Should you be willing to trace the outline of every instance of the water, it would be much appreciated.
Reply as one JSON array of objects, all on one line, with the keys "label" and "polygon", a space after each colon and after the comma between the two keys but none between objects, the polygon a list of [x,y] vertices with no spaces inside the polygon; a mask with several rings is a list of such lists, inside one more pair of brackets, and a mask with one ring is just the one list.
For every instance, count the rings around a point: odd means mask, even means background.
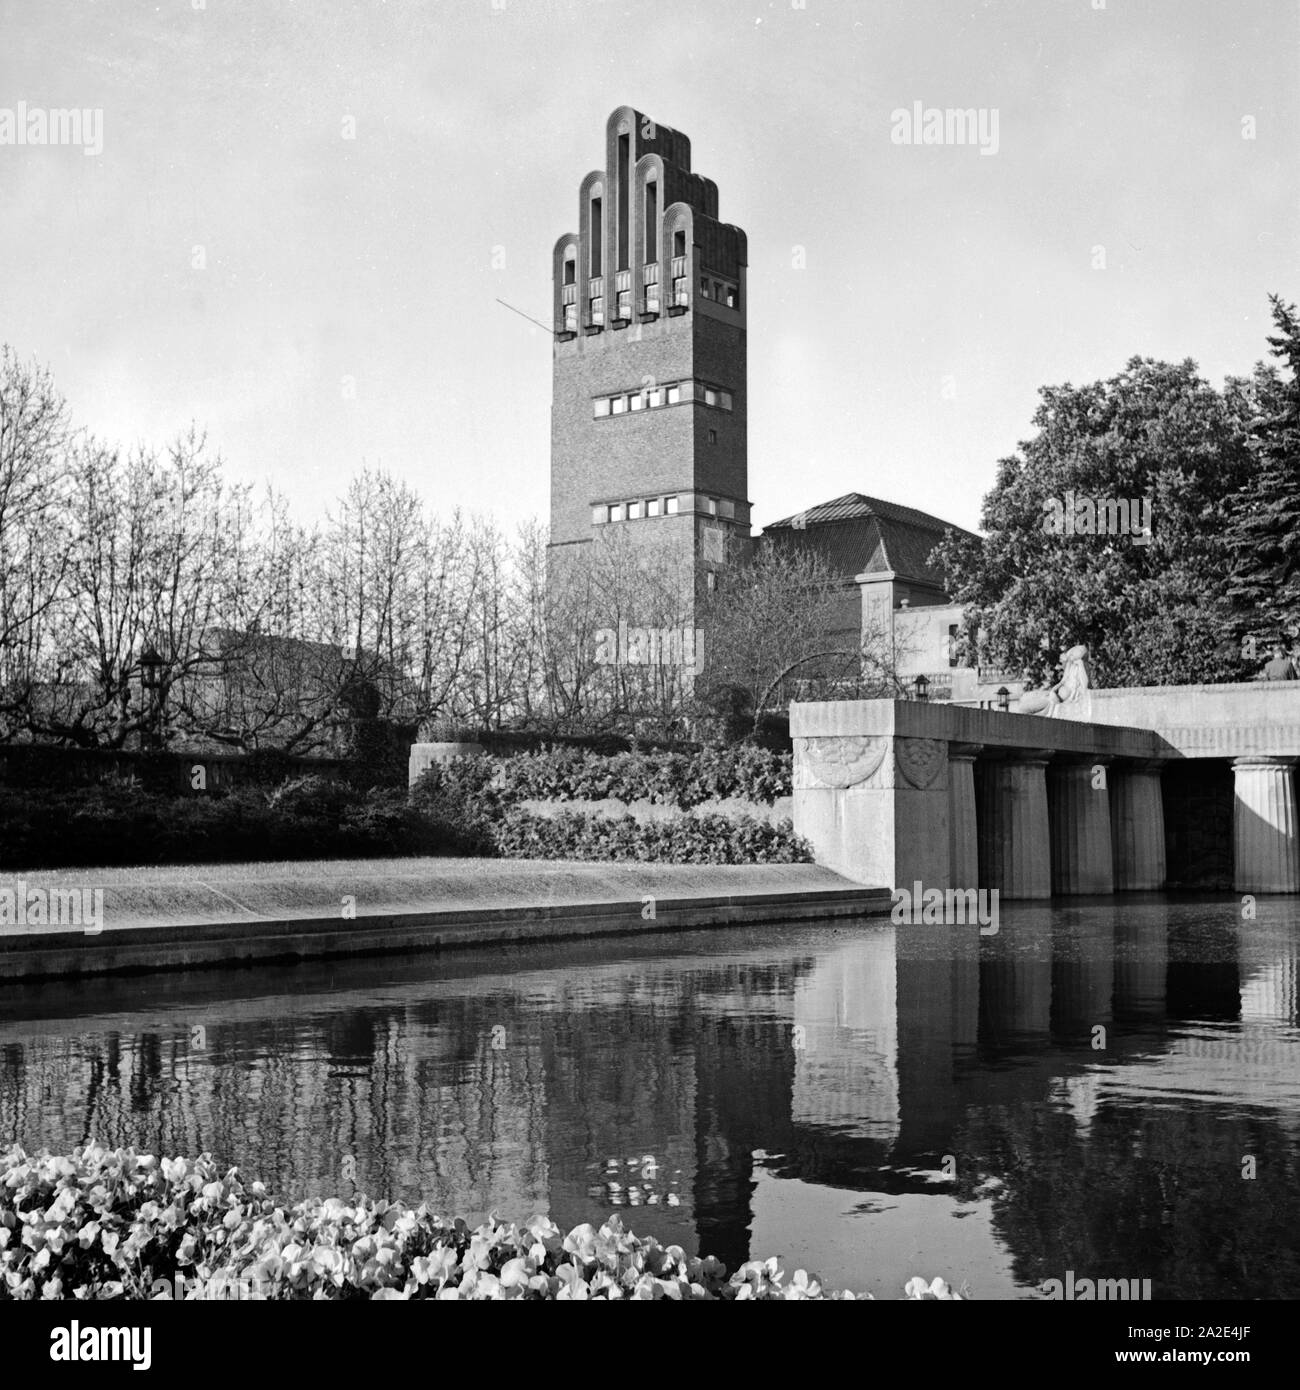
[{"label": "water", "polygon": [[291,1200],[361,1189],[476,1219],[493,1209],[509,1220],[546,1210],[564,1227],[618,1212],[631,1229],[736,1263],[773,1254],[838,1286],[895,1298],[910,1275],[941,1276],[983,1298],[1031,1297],[1046,1278],[1151,1278],[1154,1298],[1300,1296],[1300,1039],[1296,986],[1300,902],[1261,899],[1257,921],[1241,921],[1240,898],[1176,900],[1153,896],[1059,907],[1003,904],[999,934],[982,938],[975,927],[892,926],[885,920],[704,932],[512,950],[0,988],[0,1139],[64,1150],[89,1138],[166,1154],[208,1151]]}]

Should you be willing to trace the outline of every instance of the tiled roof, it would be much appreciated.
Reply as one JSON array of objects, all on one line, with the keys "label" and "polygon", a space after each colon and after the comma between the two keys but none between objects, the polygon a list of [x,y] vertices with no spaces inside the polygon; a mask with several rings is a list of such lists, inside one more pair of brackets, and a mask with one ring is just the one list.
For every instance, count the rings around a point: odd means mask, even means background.
[{"label": "tiled roof", "polygon": [[892,571],[901,577],[943,588],[946,579],[941,569],[929,562],[931,553],[949,528],[959,534],[971,534],[927,513],[853,492],[767,526],[763,535],[773,543],[796,550],[816,551],[835,572],[850,580],[859,573]]},{"label": "tiled roof", "polygon": [[770,523],[765,529],[769,530],[792,526],[797,517],[803,527],[828,522],[871,517],[881,518],[888,522],[900,523],[936,532],[941,536],[948,528],[961,533],[962,529],[928,513],[858,493],[850,493],[789,517]]}]

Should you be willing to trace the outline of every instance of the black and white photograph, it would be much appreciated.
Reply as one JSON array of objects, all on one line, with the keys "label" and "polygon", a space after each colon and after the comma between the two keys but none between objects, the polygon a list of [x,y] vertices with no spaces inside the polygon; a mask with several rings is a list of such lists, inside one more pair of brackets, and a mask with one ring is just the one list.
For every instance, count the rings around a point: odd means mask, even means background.
[{"label": "black and white photograph", "polygon": [[[212,1374],[266,1371],[375,1373],[377,1337],[419,1336],[416,1324],[267,1311],[283,1301],[950,1301],[984,1308],[931,1313],[911,1372],[1273,1363],[1300,1279],[1300,3],[1277,0],[0,0],[0,1300],[12,1367],[54,1384],[70,1361],[179,1377],[210,1356]],[[877,1306],[839,1322],[846,1351],[895,1321]],[[737,1337],[703,1352],[725,1373]]]}]

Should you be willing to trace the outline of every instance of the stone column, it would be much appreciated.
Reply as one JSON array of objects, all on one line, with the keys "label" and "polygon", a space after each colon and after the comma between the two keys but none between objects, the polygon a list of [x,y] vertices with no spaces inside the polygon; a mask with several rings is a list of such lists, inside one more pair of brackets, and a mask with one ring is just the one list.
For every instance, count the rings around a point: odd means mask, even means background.
[{"label": "stone column", "polygon": [[1163,889],[1167,875],[1165,830],[1160,775],[1164,764],[1160,760],[1131,761],[1113,769],[1111,777],[1111,820],[1115,891],[1145,891]]},{"label": "stone column", "polygon": [[1235,891],[1263,893],[1294,893],[1300,890],[1300,854],[1298,850],[1296,804],[1293,771],[1296,757],[1244,756],[1233,760],[1235,786],[1234,837]]},{"label": "stone column", "polygon": [[974,760],[981,745],[949,743],[948,747],[949,827],[949,886],[962,889],[979,887],[979,877],[976,801],[974,779]]},{"label": "stone column", "polygon": [[978,838],[982,885],[998,891],[1007,900],[1051,897],[1050,851],[1045,770],[1052,750],[1011,751],[1006,757],[990,758],[985,765],[979,811]]},{"label": "stone column", "polygon": [[1111,894],[1114,889],[1109,793],[1107,778],[1107,758],[1070,759],[1053,764],[1048,778],[1052,851],[1052,892],[1063,895]]}]

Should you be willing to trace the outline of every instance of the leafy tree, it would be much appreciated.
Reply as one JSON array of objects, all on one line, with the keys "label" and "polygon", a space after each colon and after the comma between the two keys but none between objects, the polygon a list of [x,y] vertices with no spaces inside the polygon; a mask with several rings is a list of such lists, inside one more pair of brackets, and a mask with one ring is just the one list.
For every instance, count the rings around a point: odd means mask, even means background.
[{"label": "leafy tree", "polygon": [[1250,442],[1256,461],[1255,471],[1233,501],[1226,543],[1233,565],[1226,589],[1238,636],[1264,642],[1276,639],[1300,618],[1300,324],[1295,307],[1275,295],[1270,297],[1276,333],[1268,338],[1272,354],[1290,371],[1290,381],[1283,381],[1275,369],[1261,369],[1260,413],[1250,422]]},{"label": "leafy tree", "polygon": [[[1222,590],[1229,557],[1224,533],[1228,501],[1248,480],[1253,464],[1246,428],[1268,379],[1229,380],[1222,393],[1209,386],[1190,360],[1175,364],[1134,357],[1120,374],[1106,381],[1044,388],[1033,421],[1037,434],[999,464],[996,485],[984,501],[982,542],[950,535],[937,550],[955,599],[967,606],[963,640],[984,661],[1021,670],[1034,683],[1049,682],[1057,652],[1081,641],[1089,646],[1095,678],[1102,685],[1189,683],[1237,678],[1240,654],[1231,641]],[[1134,532],[1149,502],[1150,534],[1062,534],[1051,526],[1081,500],[1135,502]]]}]

